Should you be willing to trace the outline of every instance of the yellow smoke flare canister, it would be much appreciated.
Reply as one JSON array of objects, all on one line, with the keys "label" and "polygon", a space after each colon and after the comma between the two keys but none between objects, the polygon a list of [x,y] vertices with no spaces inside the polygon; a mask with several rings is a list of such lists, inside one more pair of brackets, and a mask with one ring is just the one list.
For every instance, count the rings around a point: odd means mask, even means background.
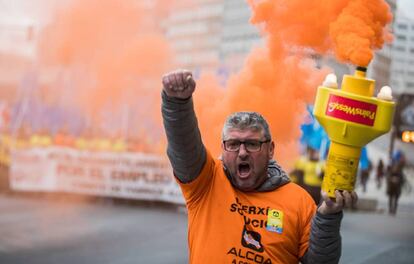
[{"label": "yellow smoke flare canister", "polygon": [[338,89],[335,74],[329,74],[322,85],[318,87],[317,93],[315,101],[314,115],[325,130],[328,135],[331,142],[327,159],[326,164],[325,174],[322,185],[322,190],[326,192],[330,198],[335,198],[335,190],[342,190],[353,191],[354,189],[361,150],[369,142],[390,130],[395,107],[395,103],[392,100],[391,88],[387,86],[382,87],[376,98],[373,96],[375,87],[375,81],[366,78],[366,67],[357,67],[354,75],[344,75],[342,83],[342,88]]}]

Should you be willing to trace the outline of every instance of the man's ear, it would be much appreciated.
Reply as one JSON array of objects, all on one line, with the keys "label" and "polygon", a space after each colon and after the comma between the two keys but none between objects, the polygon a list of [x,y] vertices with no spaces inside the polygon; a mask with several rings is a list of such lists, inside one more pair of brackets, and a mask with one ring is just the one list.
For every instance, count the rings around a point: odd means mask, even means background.
[{"label": "man's ear", "polygon": [[274,155],[275,145],[273,141],[271,141],[269,148],[269,159],[272,159]]}]

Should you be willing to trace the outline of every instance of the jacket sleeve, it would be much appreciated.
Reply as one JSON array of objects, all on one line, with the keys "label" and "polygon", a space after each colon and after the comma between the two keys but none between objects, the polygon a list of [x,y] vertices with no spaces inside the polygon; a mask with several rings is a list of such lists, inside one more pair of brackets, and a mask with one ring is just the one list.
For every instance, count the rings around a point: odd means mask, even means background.
[{"label": "jacket sleeve", "polygon": [[331,264],[338,263],[341,255],[341,246],[340,225],[343,215],[342,211],[340,213],[329,215],[323,215],[318,212],[316,212],[315,216],[312,221],[311,228],[309,246],[307,251],[303,257],[301,258],[301,262],[305,264]]},{"label": "jacket sleeve", "polygon": [[163,90],[162,95],[162,113],[163,121],[168,143],[167,154],[172,166],[176,178],[183,183],[188,183],[195,179],[201,171],[206,160],[206,150],[203,144],[198,126],[197,119],[194,110],[192,97],[185,99],[181,99],[168,97]]}]

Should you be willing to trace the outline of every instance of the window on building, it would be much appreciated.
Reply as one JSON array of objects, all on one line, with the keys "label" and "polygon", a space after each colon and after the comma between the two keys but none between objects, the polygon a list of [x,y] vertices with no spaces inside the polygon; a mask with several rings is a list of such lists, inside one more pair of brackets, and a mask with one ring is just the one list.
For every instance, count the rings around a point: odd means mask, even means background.
[{"label": "window on building", "polygon": [[399,24],[397,25],[398,29],[407,30],[408,26],[407,28],[407,24]]},{"label": "window on building", "polygon": [[404,70],[402,69],[397,69],[397,71],[396,69],[394,73],[402,75],[404,74]]},{"label": "window on building", "polygon": [[400,40],[401,40],[405,41],[407,38],[405,35],[397,35],[397,39]]},{"label": "window on building", "polygon": [[406,87],[409,88],[414,88],[414,82],[406,82]]},{"label": "window on building", "polygon": [[393,46],[393,49],[399,51],[404,51],[402,52],[406,51],[405,47],[401,46]]}]

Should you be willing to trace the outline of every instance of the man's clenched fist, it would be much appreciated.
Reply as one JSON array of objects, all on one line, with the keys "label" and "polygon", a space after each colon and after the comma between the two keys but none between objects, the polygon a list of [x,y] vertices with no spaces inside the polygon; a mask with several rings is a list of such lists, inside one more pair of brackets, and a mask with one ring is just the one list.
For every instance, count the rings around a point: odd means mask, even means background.
[{"label": "man's clenched fist", "polygon": [[163,85],[163,89],[168,96],[182,99],[186,99],[192,96],[193,91],[194,92],[196,85],[191,72],[187,70],[178,70],[165,74],[162,79]]}]

